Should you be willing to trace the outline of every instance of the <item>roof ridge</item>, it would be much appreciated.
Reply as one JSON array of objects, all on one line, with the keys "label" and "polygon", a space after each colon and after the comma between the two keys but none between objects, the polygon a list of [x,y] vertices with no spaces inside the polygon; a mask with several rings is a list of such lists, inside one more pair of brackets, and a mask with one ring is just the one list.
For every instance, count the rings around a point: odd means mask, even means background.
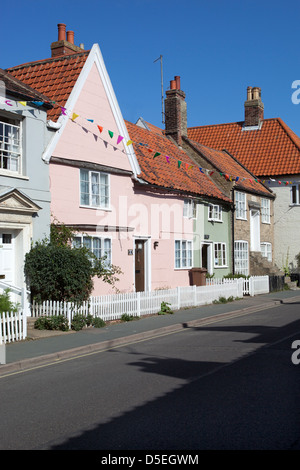
[{"label": "roof ridge", "polygon": [[[300,141],[299,137],[295,134],[293,130],[280,118],[278,117],[279,118],[275,118],[279,123],[285,132],[297,148],[300,150]],[[297,142],[297,138],[299,141],[299,142]]]},{"label": "roof ridge", "polygon": [[[231,121],[233,122],[222,123],[212,124],[208,124],[197,126],[188,127],[188,130],[203,128],[208,127],[228,126],[230,125],[237,124],[242,124],[245,122],[243,121]],[[281,119],[279,118],[266,118],[261,121],[263,122],[267,121]]]},{"label": "roof ridge", "polygon": [[4,69],[9,72],[11,70],[17,70],[23,68],[32,66],[51,62],[60,61],[64,59],[69,59],[73,57],[78,56],[88,55],[90,52],[90,50],[85,50],[87,51],[84,51],[67,55],[63,55],[35,61],[29,62],[15,66]]}]

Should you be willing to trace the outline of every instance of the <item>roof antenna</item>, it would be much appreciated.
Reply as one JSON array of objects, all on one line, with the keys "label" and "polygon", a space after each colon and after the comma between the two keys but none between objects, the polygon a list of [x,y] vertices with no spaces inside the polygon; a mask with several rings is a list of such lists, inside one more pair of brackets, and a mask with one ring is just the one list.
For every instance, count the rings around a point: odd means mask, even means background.
[{"label": "roof antenna", "polygon": [[162,59],[162,55],[160,55],[160,57],[155,60],[154,63],[160,60],[161,68],[161,89],[162,111],[162,121],[163,125],[165,123],[164,114],[164,100],[163,83],[163,70]]}]

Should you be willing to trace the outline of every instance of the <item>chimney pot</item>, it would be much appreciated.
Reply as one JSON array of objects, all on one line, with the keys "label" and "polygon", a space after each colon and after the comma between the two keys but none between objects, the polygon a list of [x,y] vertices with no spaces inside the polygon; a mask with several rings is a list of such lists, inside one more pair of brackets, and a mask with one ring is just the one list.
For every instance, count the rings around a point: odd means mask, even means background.
[{"label": "chimney pot", "polygon": [[66,36],[66,25],[62,23],[60,23],[56,26],[58,26],[58,41],[65,40]]},{"label": "chimney pot", "polygon": [[253,87],[253,98],[254,100],[258,100],[259,99],[261,95],[261,91],[259,87]]},{"label": "chimney pot", "polygon": [[171,80],[170,83],[170,89],[172,90],[176,89],[176,81],[175,80]]},{"label": "chimney pot", "polygon": [[72,31],[68,31],[67,34],[67,41],[71,43],[72,44],[74,44],[74,32]]},{"label": "chimney pot", "polygon": [[248,86],[247,89],[247,99],[248,101],[252,100],[252,87]]},{"label": "chimney pot", "polygon": [[176,89],[180,90],[180,76],[175,76],[174,78],[176,82]]}]

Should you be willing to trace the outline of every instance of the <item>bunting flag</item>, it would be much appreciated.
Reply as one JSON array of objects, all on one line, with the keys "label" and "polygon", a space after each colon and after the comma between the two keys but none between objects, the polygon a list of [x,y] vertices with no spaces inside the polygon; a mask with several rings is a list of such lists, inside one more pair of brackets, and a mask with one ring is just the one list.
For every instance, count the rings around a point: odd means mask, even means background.
[{"label": "bunting flag", "polygon": [[[228,173],[219,172],[219,175],[224,176],[226,180],[233,181],[236,183],[242,183],[247,179],[252,184],[255,182],[265,184],[265,183],[269,184],[275,183],[286,186],[300,183],[297,181],[283,181],[272,178],[263,181],[258,178],[247,178],[239,176],[226,174]],[[64,106],[60,106],[57,102],[53,101],[39,101],[34,100],[30,101],[14,101],[24,106],[32,104],[36,106],[41,106],[46,103],[47,104],[51,103],[53,105],[55,104],[60,107],[61,115],[65,116],[69,116],[67,110]],[[153,158],[163,155],[161,153],[152,149],[146,144],[142,142],[135,142],[130,139],[126,142],[126,146],[132,145],[134,143],[141,146],[146,147],[149,153],[154,153]],[[194,166],[189,163],[182,162],[182,160],[176,159],[177,163],[178,169],[182,168],[185,163],[186,172],[194,167]],[[198,166],[198,170],[203,174],[205,174],[208,176],[212,176],[215,172],[215,170],[206,169]],[[0,101],[8,106],[13,106],[12,100],[0,97]],[[117,146],[124,140],[124,136],[118,135],[117,140]],[[73,122],[80,116],[73,111],[71,119]],[[115,137],[114,136],[114,132],[108,129],[108,133],[111,138]],[[100,133],[102,133],[104,128],[97,124],[97,127]],[[165,155],[167,163],[170,163],[170,158],[175,159],[167,155]],[[87,121],[94,123],[94,119],[86,118]]]}]

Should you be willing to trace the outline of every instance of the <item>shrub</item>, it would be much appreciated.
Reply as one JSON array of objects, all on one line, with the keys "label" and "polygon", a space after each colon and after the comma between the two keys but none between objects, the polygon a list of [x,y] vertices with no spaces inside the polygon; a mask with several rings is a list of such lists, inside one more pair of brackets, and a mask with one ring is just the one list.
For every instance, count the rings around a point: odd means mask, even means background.
[{"label": "shrub", "polygon": [[161,310],[157,313],[160,315],[168,314],[172,314],[174,313],[169,306],[171,304],[167,302],[162,301],[164,302],[161,303]]},{"label": "shrub", "polygon": [[137,318],[133,316],[126,313],[124,314],[122,314],[121,319],[121,321],[126,322],[132,321],[133,320]]},{"label": "shrub", "polygon": [[91,262],[84,251],[66,246],[59,246],[38,242],[25,257],[25,271],[26,277],[31,289],[31,293],[33,297],[37,302],[41,302],[45,300],[54,300],[79,302],[87,299],[92,291],[93,285],[91,274]]},{"label": "shrub", "polygon": [[92,326],[96,328],[100,328],[105,327],[106,323],[105,322],[102,318],[98,317],[94,317],[96,318],[93,318],[92,322]]},{"label": "shrub", "polygon": [[96,328],[101,328],[105,326],[106,324],[104,320],[102,318],[98,317],[94,317],[90,314],[86,316],[85,316],[81,314],[75,314],[73,318],[71,325],[71,328],[76,331],[78,331],[87,326],[87,327],[92,326]]},{"label": "shrub", "polygon": [[35,329],[44,330],[44,329],[49,330],[53,330],[68,331],[69,329],[68,319],[65,316],[61,315],[57,315],[59,316],[52,315],[54,316],[44,316],[40,317],[35,321],[34,326]]},{"label": "shrub", "polygon": [[78,331],[85,327],[87,324],[87,320],[85,316],[81,314],[75,314],[73,317],[71,324],[71,328],[76,331]]}]

